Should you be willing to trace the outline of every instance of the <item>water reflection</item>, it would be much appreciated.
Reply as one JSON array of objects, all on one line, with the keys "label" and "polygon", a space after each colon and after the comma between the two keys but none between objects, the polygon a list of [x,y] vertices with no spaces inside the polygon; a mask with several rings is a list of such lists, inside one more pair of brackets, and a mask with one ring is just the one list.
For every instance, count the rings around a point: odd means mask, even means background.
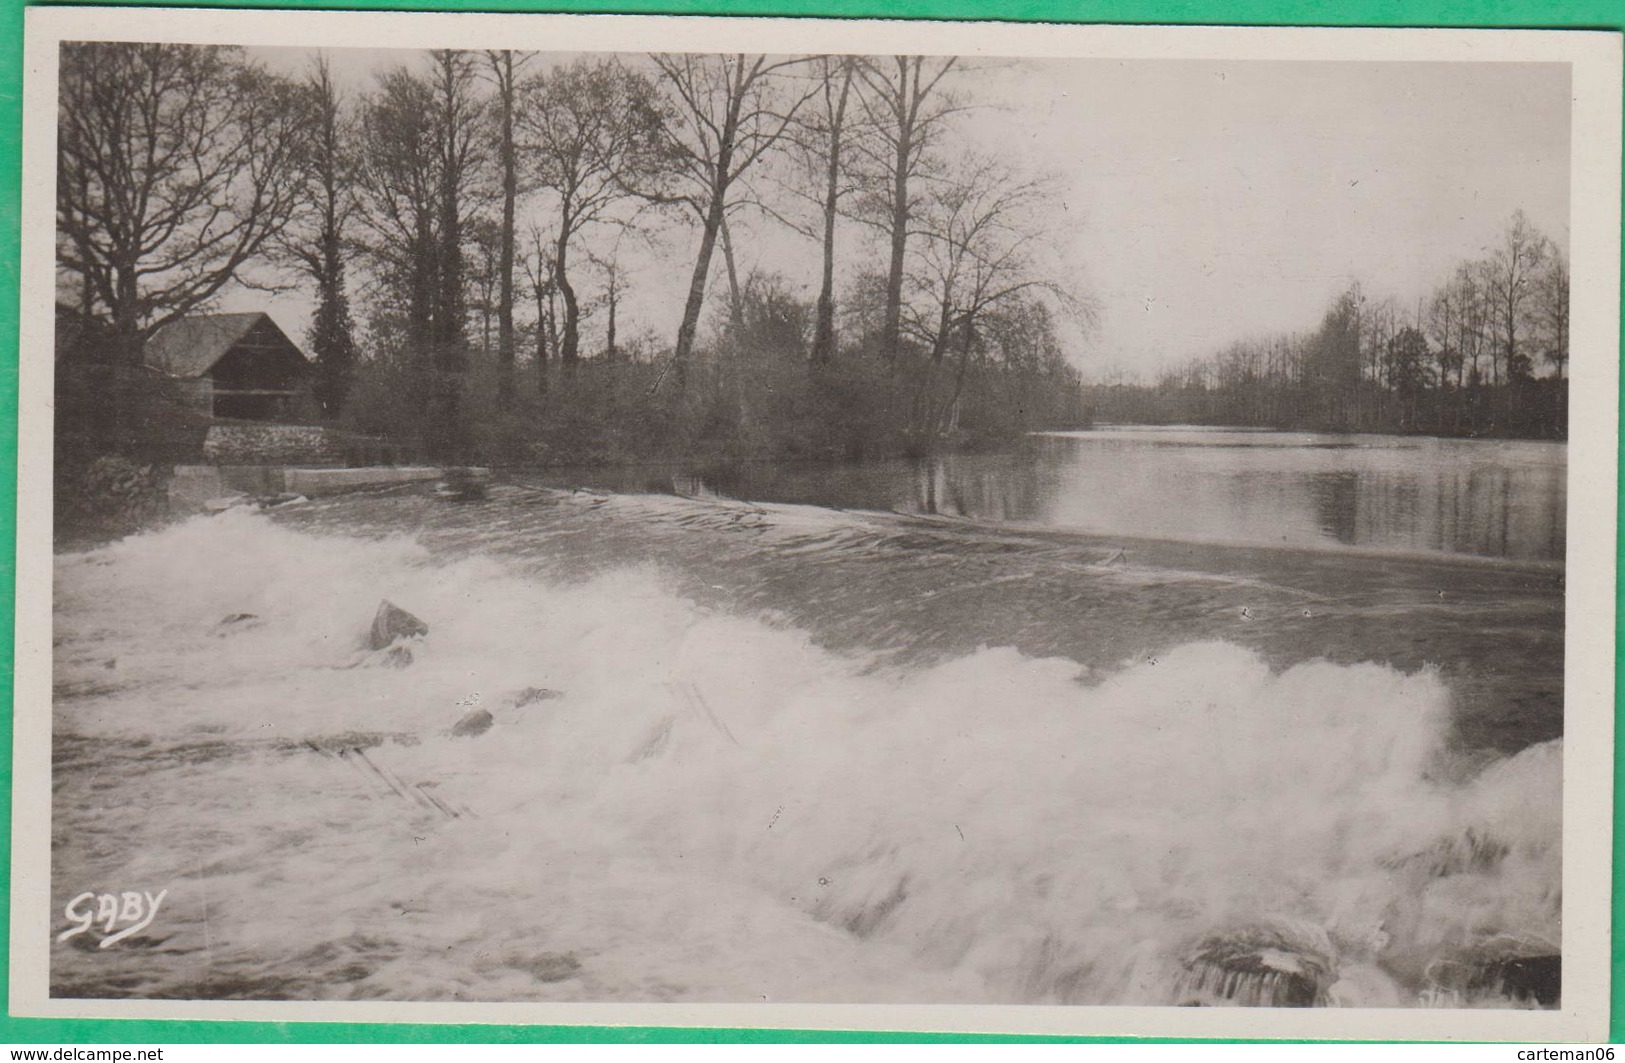
[{"label": "water reflection", "polygon": [[1341,543],[1352,545],[1356,543],[1359,511],[1359,488],[1358,475],[1350,470],[1320,475],[1310,481],[1311,492],[1315,503],[1321,529],[1327,535]]},{"label": "water reflection", "polygon": [[682,493],[717,493],[745,500],[799,503],[1026,523],[1110,535],[1299,546],[1348,546],[1381,550],[1428,551],[1530,560],[1562,560],[1566,544],[1566,446],[1557,443],[1169,428],[1124,428],[1035,436],[1011,452],[841,465],[757,462],[693,469],[556,470],[549,480],[617,490],[676,490]]}]

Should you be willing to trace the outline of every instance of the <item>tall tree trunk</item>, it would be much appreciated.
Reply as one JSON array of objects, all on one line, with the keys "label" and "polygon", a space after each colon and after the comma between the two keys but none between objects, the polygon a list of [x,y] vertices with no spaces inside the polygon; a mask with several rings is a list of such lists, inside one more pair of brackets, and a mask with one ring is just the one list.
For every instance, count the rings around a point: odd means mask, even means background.
[{"label": "tall tree trunk", "polygon": [[724,215],[721,225],[720,235],[723,249],[730,296],[729,315],[730,324],[736,328],[743,324],[744,316],[743,300],[731,238],[730,228]]},{"label": "tall tree trunk", "polygon": [[933,364],[940,364],[944,359],[949,342],[952,327],[951,300],[949,295],[945,290],[941,303],[938,327],[933,338],[931,357]]},{"label": "tall tree trunk", "polygon": [[972,317],[967,313],[960,323],[960,338],[961,342],[960,357],[951,394],[946,404],[942,409],[943,421],[939,423],[933,435],[932,446],[936,446],[936,437],[944,430],[947,418],[952,416],[961,396],[973,345],[974,333]]},{"label": "tall tree trunk", "polygon": [[106,371],[109,388],[106,417],[99,422],[102,429],[99,445],[106,453],[124,453],[134,441],[131,432],[132,383],[144,359],[145,337],[135,310],[135,276],[133,268],[119,270],[115,278],[120,295],[113,317],[113,332],[110,339],[114,355],[114,364]]},{"label": "tall tree trunk", "polygon": [[848,103],[853,73],[852,59],[844,59],[842,63],[842,88],[830,121],[828,153],[826,161],[823,212],[822,269],[820,293],[818,297],[811,360],[815,366],[826,366],[833,361],[835,344],[834,329],[834,293],[835,237],[839,200],[839,182],[845,114]]},{"label": "tall tree trunk", "polygon": [[570,229],[569,206],[567,201],[561,224],[560,234],[555,245],[554,277],[556,289],[564,300],[564,318],[559,350],[561,367],[567,374],[573,372],[579,359],[579,319],[580,315],[578,297],[569,279],[567,270],[568,240]]},{"label": "tall tree trunk", "polygon": [[823,240],[823,255],[821,285],[816,307],[816,319],[811,355],[811,362],[817,366],[828,366],[834,359],[834,277],[836,202],[835,179],[835,166],[832,159],[826,199]]},{"label": "tall tree trunk", "polygon": [[460,65],[457,52],[436,52],[442,126],[440,133],[441,165],[437,192],[438,224],[435,260],[435,288],[432,401],[427,424],[431,458],[457,463],[466,460],[469,441],[461,402],[467,363],[461,200],[465,161],[460,150],[460,138],[468,135],[468,116],[458,106],[468,69]]},{"label": "tall tree trunk", "polygon": [[500,406],[512,405],[515,357],[514,307],[515,217],[517,182],[514,135],[514,82],[513,53],[504,51],[501,55],[499,76],[500,120],[501,127],[502,211],[498,268],[498,299],[497,396]]},{"label": "tall tree trunk", "polygon": [[543,398],[548,397],[548,291],[540,284],[536,284],[536,393]]},{"label": "tall tree trunk", "polygon": [[314,248],[301,249],[298,255],[315,282],[319,299],[309,334],[315,365],[313,393],[321,415],[329,421],[338,418],[346,404],[354,376],[355,348],[345,282],[343,253],[345,202],[352,172],[345,130],[341,128],[341,103],[326,59],[318,59],[306,84],[313,94],[316,110],[310,185],[319,219]]},{"label": "tall tree trunk", "polygon": [[139,368],[143,361],[144,339],[137,307],[137,262],[129,261],[114,267],[114,287],[117,294],[117,302],[112,317],[114,344],[119,365],[131,369]]},{"label": "tall tree trunk", "polygon": [[408,408],[419,418],[427,418],[434,365],[434,350],[436,339],[434,331],[436,290],[435,267],[436,257],[432,222],[428,206],[420,208],[415,227],[415,236],[409,252],[411,277],[407,316],[407,345],[410,362]]},{"label": "tall tree trunk", "polygon": [[334,420],[341,414],[346,404],[353,380],[355,352],[344,280],[344,270],[339,223],[330,197],[321,235],[319,291],[319,304],[316,312],[313,345],[317,363],[317,399],[324,417]]},{"label": "tall tree trunk", "polygon": [[891,209],[890,256],[887,278],[883,341],[883,351],[888,361],[895,361],[900,352],[901,307],[909,213],[908,182],[908,159],[910,147],[907,137],[899,134],[893,184]]},{"label": "tall tree trunk", "polygon": [[704,299],[706,283],[724,213],[723,192],[715,191],[703,223],[702,237],[672,358],[676,386],[680,391],[687,387],[688,362],[691,356]]}]

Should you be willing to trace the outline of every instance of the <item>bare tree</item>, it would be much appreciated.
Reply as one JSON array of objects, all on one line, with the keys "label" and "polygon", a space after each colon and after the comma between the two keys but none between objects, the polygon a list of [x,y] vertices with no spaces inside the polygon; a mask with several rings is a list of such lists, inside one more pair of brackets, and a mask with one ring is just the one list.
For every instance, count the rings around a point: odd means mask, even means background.
[{"label": "bare tree", "polygon": [[1534,228],[1520,209],[1515,212],[1502,236],[1501,241],[1485,264],[1485,280],[1494,308],[1494,321],[1500,365],[1507,381],[1527,378],[1531,374],[1532,360],[1520,345],[1520,339],[1527,339],[1528,308],[1550,248],[1549,240]]},{"label": "bare tree", "polygon": [[284,229],[300,200],[301,113],[294,85],[245,60],[239,49],[192,45],[66,42],[62,47],[58,117],[57,217],[62,268],[81,278],[92,309],[108,320],[117,361],[138,365],[146,337],[161,326],[204,306]]},{"label": "bare tree", "polygon": [[522,121],[526,137],[524,146],[539,185],[556,194],[558,217],[551,257],[555,284],[564,308],[559,353],[560,364],[568,371],[579,359],[580,300],[570,274],[572,240],[591,226],[610,221],[617,206],[654,182],[665,163],[662,118],[653,81],[616,60],[582,58],[538,77],[526,86]]},{"label": "bare tree", "polygon": [[776,75],[807,60],[800,58],[771,59],[767,56],[668,54],[653,57],[673,100],[673,113],[668,121],[669,147],[682,191],[667,198],[686,205],[701,222],[701,240],[671,361],[680,388],[686,383],[687,363],[692,351],[716,243],[724,223],[736,183],[781,139],[815,89],[787,90]]},{"label": "bare tree", "polygon": [[1570,274],[1566,256],[1554,247],[1536,286],[1537,314],[1545,332],[1545,355],[1559,380],[1563,379],[1568,358],[1569,330]]},{"label": "bare tree", "polygon": [[606,312],[606,327],[605,356],[612,360],[618,355],[617,334],[619,304],[623,294],[625,270],[620,261],[618,240],[615,247],[605,255],[589,254],[589,259],[604,278],[602,302]]},{"label": "bare tree", "polygon": [[425,74],[399,67],[380,76],[377,92],[362,107],[362,215],[382,301],[400,318],[401,342],[409,367],[409,406],[419,418],[416,427],[430,456],[451,461],[464,459],[468,439],[461,406],[467,363],[467,274],[464,251],[468,228],[484,201],[485,106],[475,91],[475,59],[472,53],[441,51],[432,53]]},{"label": "bare tree", "polygon": [[916,198],[912,183],[927,162],[928,151],[951,115],[961,108],[951,95],[940,90],[944,80],[955,69],[957,57],[934,59],[918,56],[898,56],[887,59],[861,59],[856,67],[863,87],[860,100],[873,135],[856,146],[874,169],[885,177],[886,194],[872,205],[867,217],[885,232],[889,241],[889,263],[886,278],[885,314],[881,342],[886,357],[894,361],[899,351],[906,253]]},{"label": "bare tree", "polygon": [[1441,402],[1441,419],[1443,406],[1449,405],[1450,428],[1460,429],[1465,413],[1465,398],[1464,391],[1467,342],[1465,331],[1466,314],[1458,287],[1452,282],[1447,282],[1436,291],[1428,305],[1427,316],[1427,333],[1437,345],[1434,355],[1439,385],[1442,391],[1451,389],[1452,379],[1454,383],[1452,395]]},{"label": "bare tree", "polygon": [[1044,295],[1063,304],[1082,319],[1090,318],[1090,307],[1052,279],[1055,271],[1044,268],[1036,255],[1047,237],[1039,209],[1054,198],[1054,179],[1020,177],[998,158],[967,153],[953,168],[956,178],[936,181],[929,198],[917,212],[917,233],[922,237],[914,283],[932,301],[934,313],[913,316],[913,331],[930,346],[932,367],[942,363],[952,340],[958,339],[958,358],[951,392],[945,402],[931,409],[922,428],[937,434],[961,397],[976,334],[983,317],[1002,304],[1017,298]]},{"label": "bare tree", "polygon": [[431,52],[432,66],[430,80],[437,146],[437,243],[438,247],[435,337],[437,368],[444,372],[460,372],[466,368],[466,281],[464,261],[464,228],[474,210],[478,183],[483,176],[486,106],[476,91],[476,59],[473,53],[442,49]]},{"label": "bare tree", "polygon": [[[495,350],[492,334],[493,321],[500,317],[500,267],[503,241],[499,222],[493,218],[481,216],[473,219],[465,228],[466,241],[472,254],[471,259],[465,254],[469,290],[473,297],[469,309],[479,316],[480,327],[479,349],[488,355]],[[495,399],[500,405],[506,405],[511,396],[503,397],[499,386]]]},{"label": "bare tree", "polygon": [[736,328],[743,323],[743,295],[728,215],[725,211],[721,225],[720,240],[723,249],[725,272],[729,288],[729,297],[726,306],[730,328]]},{"label": "bare tree", "polygon": [[515,218],[518,189],[518,171],[515,146],[515,119],[517,104],[517,77],[530,54],[504,50],[485,53],[496,92],[498,145],[502,203],[497,268],[498,305],[497,376],[497,402],[506,407],[512,402],[515,355],[514,306]]},{"label": "bare tree", "polygon": [[852,56],[818,56],[810,72],[816,86],[816,105],[803,109],[799,121],[787,132],[794,149],[794,173],[783,186],[793,197],[805,201],[817,211],[812,219],[797,211],[766,210],[799,233],[821,244],[821,286],[816,306],[810,361],[815,367],[830,364],[835,354],[835,275],[837,226],[844,201],[861,187],[850,165],[850,140],[854,134],[851,102],[858,59]]},{"label": "bare tree", "polygon": [[402,348],[408,364],[408,407],[421,416],[427,403],[426,384],[431,367],[431,336],[436,308],[438,193],[438,141],[431,86],[406,68],[393,69],[380,75],[376,91],[364,101],[361,112],[359,185],[364,245],[370,255],[377,308],[399,322]]},{"label": "bare tree", "polygon": [[536,367],[538,396],[544,398],[549,390],[549,372],[550,350],[557,348],[557,335],[555,299],[557,293],[556,278],[557,273],[550,256],[550,242],[538,226],[532,231],[533,253],[526,256],[523,265],[536,307],[536,324],[534,362]]},{"label": "bare tree", "polygon": [[355,376],[356,346],[347,290],[345,261],[351,224],[357,207],[354,187],[357,165],[354,122],[348,117],[325,55],[314,59],[302,87],[308,133],[301,159],[304,195],[294,217],[275,242],[278,256],[308,277],[316,288],[317,303],[309,329],[309,340],[315,359],[315,396],[326,417],[336,417],[343,409]]},{"label": "bare tree", "polygon": [[464,252],[465,230],[477,205],[475,199],[484,176],[487,108],[476,90],[476,54],[442,48],[431,53],[431,89],[437,148],[435,310],[432,322],[433,375],[424,430],[429,455],[443,460],[466,461],[469,442],[462,406],[464,378],[468,369],[467,330],[467,274]]},{"label": "bare tree", "polygon": [[1398,328],[1399,312],[1393,298],[1387,297],[1379,299],[1365,299],[1359,306],[1359,340],[1363,357],[1360,381],[1351,385],[1351,392],[1347,397],[1351,415],[1351,427],[1362,427],[1382,421],[1385,415],[1386,392],[1394,386],[1390,370],[1396,364],[1390,356],[1390,344]]},{"label": "bare tree", "polygon": [[1394,393],[1398,412],[1388,421],[1407,431],[1417,428],[1419,399],[1422,393],[1433,381],[1429,347],[1425,338],[1418,328],[1409,325],[1398,328],[1386,341],[1383,362],[1386,388]]},{"label": "bare tree", "polygon": [[1458,334],[1467,382],[1475,386],[1490,382],[1482,365],[1486,349],[1491,346],[1488,335],[1490,310],[1483,281],[1481,263],[1465,262],[1458,265],[1449,282],[1458,315]]}]

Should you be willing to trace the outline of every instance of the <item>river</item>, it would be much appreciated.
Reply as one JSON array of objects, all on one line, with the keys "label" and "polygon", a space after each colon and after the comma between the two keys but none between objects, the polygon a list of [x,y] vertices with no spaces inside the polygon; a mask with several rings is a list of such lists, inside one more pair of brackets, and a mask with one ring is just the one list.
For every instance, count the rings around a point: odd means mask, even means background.
[{"label": "river", "polygon": [[848,464],[776,462],[554,470],[545,482],[617,490],[717,493],[738,499],[950,516],[1128,537],[1316,548],[1346,546],[1385,551],[1423,551],[1528,560],[1562,561],[1565,547],[1566,444],[1536,441],[1447,439],[1421,436],[1349,435],[1190,426],[1119,426],[1035,435],[1010,451]]},{"label": "river", "polygon": [[[1016,453],[836,468],[781,465],[505,475],[483,501],[455,504],[410,487],[325,499],[264,513],[235,510],[57,559],[53,896],[59,909],[82,889],[170,889],[153,931],[103,951],[84,935],[54,947],[53,993],[68,996],[483,1000],[656,1000],[1505,1006],[1555,1002],[1561,888],[1563,447],[1529,444],[1123,428],[1036,438]],[[422,617],[430,633],[377,654],[358,645],[384,597]],[[484,734],[453,732],[483,710]]]}]

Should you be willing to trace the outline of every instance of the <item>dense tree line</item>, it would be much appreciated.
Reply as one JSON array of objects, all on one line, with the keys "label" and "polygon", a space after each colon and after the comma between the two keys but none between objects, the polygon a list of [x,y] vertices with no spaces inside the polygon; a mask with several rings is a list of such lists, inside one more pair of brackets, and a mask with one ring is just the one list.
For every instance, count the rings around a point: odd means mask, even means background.
[{"label": "dense tree line", "polygon": [[[144,340],[169,320],[210,309],[230,286],[299,287],[316,306],[305,341],[316,362],[316,393],[325,419],[439,460],[512,462],[623,459],[685,452],[832,455],[930,451],[1078,421],[1081,395],[1063,340],[1089,322],[1088,301],[1066,288],[1050,242],[1059,212],[1052,183],[977,150],[964,128],[977,73],[956,60],[911,57],[694,55],[548,57],[504,51],[419,53],[347,90],[320,56],[302,76],[277,76],[235,48],[75,42],[63,46],[58,148],[58,295],[95,326],[106,364],[134,373]],[[670,331],[627,336],[617,319],[636,296],[625,252],[652,257],[691,245],[685,296],[670,311]],[[818,259],[816,294],[806,295],[786,276],[740,265],[750,241],[777,248],[800,237]],[[120,375],[95,378],[117,408]],[[98,445],[117,450],[119,433],[107,431]]]},{"label": "dense tree line", "polygon": [[1461,263],[1432,292],[1409,305],[1369,299],[1356,283],[1337,296],[1314,331],[1236,342],[1214,354],[1163,372],[1153,384],[1128,383],[1119,377],[1097,381],[1086,389],[1092,415],[1100,420],[1140,423],[1183,423],[1440,434],[1566,438],[1569,278],[1567,258],[1551,239],[1536,230],[1520,210],[1483,257]]}]

